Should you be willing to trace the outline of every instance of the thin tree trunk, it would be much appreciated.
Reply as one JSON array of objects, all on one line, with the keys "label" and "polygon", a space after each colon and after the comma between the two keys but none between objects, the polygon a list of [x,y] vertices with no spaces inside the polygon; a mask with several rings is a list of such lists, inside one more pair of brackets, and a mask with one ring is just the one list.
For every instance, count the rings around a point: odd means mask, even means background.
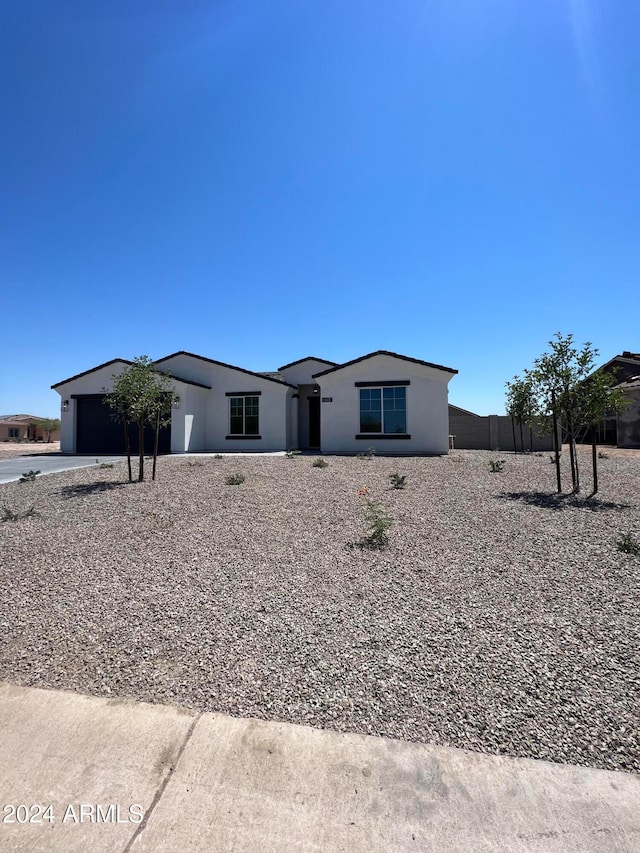
[{"label": "thin tree trunk", "polygon": [[530,427],[530,448],[529,452],[533,453],[533,431],[531,425]]},{"label": "thin tree trunk", "polygon": [[159,439],[160,419],[160,410],[158,407],[156,418],[155,430],[154,453],[153,459],[152,480],[155,480],[156,476],[156,464],[157,460]]},{"label": "thin tree trunk", "polygon": [[595,426],[592,426],[591,430],[592,446],[592,457],[593,479],[593,489],[592,494],[595,495],[598,491],[598,481],[597,458],[597,435]]},{"label": "thin tree trunk", "polygon": [[130,442],[128,428],[128,423],[125,417],[124,422],[125,443],[125,447],[127,455],[128,468],[128,472],[129,482],[132,482],[132,476],[131,453]]},{"label": "thin tree trunk", "polygon": [[139,434],[139,472],[138,481],[141,482],[144,480],[144,420],[141,419],[138,424]]},{"label": "thin tree trunk", "polygon": [[521,451],[524,455],[525,450],[524,449],[523,428],[522,420],[520,418],[519,422],[519,426],[521,442]]},{"label": "thin tree trunk", "polygon": [[558,431],[555,398],[555,394],[552,394],[552,411],[553,433],[555,460],[557,483],[557,493],[561,494],[562,490],[561,479],[560,458],[558,436]]},{"label": "thin tree trunk", "polygon": [[514,454],[517,453],[516,439],[515,424],[515,420],[513,416],[511,416],[512,431],[513,439],[513,446]]}]

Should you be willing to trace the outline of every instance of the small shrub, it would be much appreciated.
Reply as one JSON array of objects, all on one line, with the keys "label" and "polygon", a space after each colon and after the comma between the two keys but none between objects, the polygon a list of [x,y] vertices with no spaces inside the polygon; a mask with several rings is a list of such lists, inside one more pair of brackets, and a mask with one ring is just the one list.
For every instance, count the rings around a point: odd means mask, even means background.
[{"label": "small shrub", "polygon": [[41,473],[40,470],[31,470],[22,474],[22,476],[19,480],[20,483],[31,482],[35,481],[37,475]]},{"label": "small shrub", "polygon": [[101,469],[113,469],[115,464],[111,463],[103,463],[99,465],[100,470]]},{"label": "small shrub", "polygon": [[222,454],[218,453],[214,455],[214,459],[218,460],[224,458]]},{"label": "small shrub", "polygon": [[312,464],[312,467],[323,469],[328,467],[329,463],[322,457],[315,458]]},{"label": "small shrub", "polygon": [[406,475],[401,475],[397,473],[393,473],[389,475],[390,484],[392,488],[400,490],[405,488],[407,479]]},{"label": "small shrub", "polygon": [[301,451],[297,449],[288,449],[285,454],[287,458],[293,458],[296,456],[301,454]]},{"label": "small shrub", "polygon": [[622,552],[629,554],[640,555],[640,543],[628,532],[619,537],[616,543],[617,549]]},{"label": "small shrub", "polygon": [[489,460],[489,471],[492,473],[499,472],[503,472],[505,463],[501,460]]},{"label": "small shrub", "polygon": [[370,500],[367,497],[365,509],[365,519],[367,526],[367,532],[363,539],[362,544],[366,547],[378,549],[386,548],[389,543],[388,531],[394,521],[383,505],[379,502]]},{"label": "small shrub", "polygon": [[225,480],[226,485],[238,485],[242,484],[245,480],[245,476],[238,473],[233,475],[228,476]]},{"label": "small shrub", "polygon": [[601,459],[607,459],[609,458],[609,454],[603,451],[599,451],[598,454],[598,458]]},{"label": "small shrub", "polygon": [[376,454],[376,448],[372,446],[368,448],[367,447],[366,451],[360,452],[356,455],[356,458],[363,459],[372,459]]},{"label": "small shrub", "polygon": [[205,462],[202,458],[192,457],[187,460],[187,465],[190,467],[201,467],[205,465]]},{"label": "small shrub", "polygon": [[34,505],[27,510],[20,512],[14,512],[8,507],[4,506],[2,509],[2,514],[0,518],[0,522],[16,521],[37,515]]}]

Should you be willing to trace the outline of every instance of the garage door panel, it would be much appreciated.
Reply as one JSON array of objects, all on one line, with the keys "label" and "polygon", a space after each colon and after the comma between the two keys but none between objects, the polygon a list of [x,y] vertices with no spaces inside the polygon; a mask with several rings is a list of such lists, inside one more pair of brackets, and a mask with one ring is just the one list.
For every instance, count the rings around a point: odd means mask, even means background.
[{"label": "garage door panel", "polygon": [[[76,396],[76,454],[126,454],[125,438],[123,425],[112,418],[110,409],[104,402],[105,395]],[[159,441],[159,453],[170,453],[171,431],[170,425],[160,430]],[[145,453],[149,454],[153,452],[154,442],[154,430],[148,424],[145,428],[144,445]],[[138,453],[138,427],[134,424],[129,424],[128,428],[132,453]]]}]

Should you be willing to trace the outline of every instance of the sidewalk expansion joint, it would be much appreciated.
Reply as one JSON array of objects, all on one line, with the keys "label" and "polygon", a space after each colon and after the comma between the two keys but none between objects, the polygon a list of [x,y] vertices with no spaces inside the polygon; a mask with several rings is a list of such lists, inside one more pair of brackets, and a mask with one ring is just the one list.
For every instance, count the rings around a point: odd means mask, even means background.
[{"label": "sidewalk expansion joint", "polygon": [[137,839],[142,833],[146,827],[148,821],[162,797],[167,786],[174,774],[181,758],[188,743],[191,738],[197,724],[203,715],[203,712],[199,712],[194,718],[189,728],[177,754],[176,758],[172,766],[159,786],[149,807],[146,811],[143,819],[124,849],[122,853],[129,853]]}]

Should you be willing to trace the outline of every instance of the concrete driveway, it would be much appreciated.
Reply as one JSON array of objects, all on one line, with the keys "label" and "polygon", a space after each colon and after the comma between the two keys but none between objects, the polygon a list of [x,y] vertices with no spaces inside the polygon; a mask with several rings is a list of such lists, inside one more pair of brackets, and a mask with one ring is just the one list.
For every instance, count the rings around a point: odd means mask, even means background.
[{"label": "concrete driveway", "polygon": [[15,686],[0,683],[0,782],[4,819],[0,821],[0,850],[11,851],[170,853],[189,850],[193,853],[283,853],[419,853],[602,853],[629,853],[640,850],[640,775],[473,753],[451,748],[314,729],[295,725],[196,712],[186,709]]},{"label": "concrete driveway", "polygon": [[3,460],[0,460],[0,483],[6,483],[16,481],[26,472],[30,470],[39,470],[42,475],[61,472],[90,466],[107,462],[115,462],[127,458],[123,456],[71,456],[51,453],[40,455],[25,455]]}]

